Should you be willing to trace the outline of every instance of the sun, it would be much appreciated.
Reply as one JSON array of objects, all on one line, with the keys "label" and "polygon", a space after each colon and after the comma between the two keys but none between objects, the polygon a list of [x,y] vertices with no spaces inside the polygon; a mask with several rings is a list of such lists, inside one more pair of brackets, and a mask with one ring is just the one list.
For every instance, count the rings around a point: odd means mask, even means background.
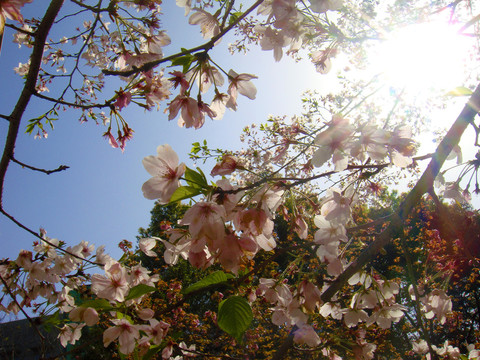
[{"label": "sun", "polygon": [[459,27],[446,21],[432,21],[424,23],[409,25],[398,29],[384,35],[384,39],[375,47],[369,57],[369,62],[372,68],[382,79],[387,85],[397,88],[405,89],[410,93],[421,93],[430,90],[437,92],[444,92],[463,85],[465,78],[465,64],[472,47],[471,39],[459,33]]}]

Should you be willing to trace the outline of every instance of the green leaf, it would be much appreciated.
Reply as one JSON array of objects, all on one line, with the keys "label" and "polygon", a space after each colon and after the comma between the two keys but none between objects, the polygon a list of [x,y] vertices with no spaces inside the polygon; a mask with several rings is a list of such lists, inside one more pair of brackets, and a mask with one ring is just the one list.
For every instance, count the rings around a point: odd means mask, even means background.
[{"label": "green leaf", "polygon": [[143,357],[142,359],[145,360],[149,360],[153,358],[157,353],[161,351],[163,347],[160,345],[153,345],[155,346],[151,346],[149,350],[147,352]]},{"label": "green leaf", "polygon": [[462,96],[469,96],[473,93],[470,89],[460,86],[462,87],[457,87],[447,93],[446,92],[446,96],[457,96],[455,97]]},{"label": "green leaf", "polygon": [[193,188],[197,188],[202,189],[208,187],[208,183],[206,179],[204,174],[191,169],[187,167],[185,172],[184,177],[188,184],[189,185]]},{"label": "green leaf", "polygon": [[173,194],[169,202],[170,203],[171,203],[194,197],[202,193],[201,189],[188,186],[182,186],[178,188],[177,188]]},{"label": "green leaf", "polygon": [[243,335],[250,325],[253,318],[252,310],[249,304],[243,297],[237,296],[233,296],[219,303],[217,322],[219,327],[224,331],[235,338],[237,341],[241,342]]},{"label": "green leaf", "polygon": [[195,283],[184,290],[183,291],[184,294],[188,294],[195,291],[202,289],[211,285],[223,283],[232,278],[233,278],[233,275],[229,274],[225,274],[224,272],[219,270],[211,274],[210,274],[201,280]]},{"label": "green leaf", "polygon": [[125,298],[125,300],[129,300],[138,298],[148,293],[153,292],[157,290],[155,287],[149,286],[145,284],[139,284],[130,289],[130,290],[128,294]]},{"label": "green leaf", "polygon": [[186,54],[186,55],[176,58],[171,61],[171,66],[183,66],[183,72],[186,73],[189,69],[192,63],[195,59],[195,56],[194,56],[190,54]]},{"label": "green leaf", "polygon": [[229,23],[229,25],[233,24],[243,13],[244,12],[234,12],[230,14]]},{"label": "green leaf", "polygon": [[95,299],[93,300],[87,300],[80,304],[81,307],[90,307],[96,309],[110,310],[115,308],[105,299]]}]

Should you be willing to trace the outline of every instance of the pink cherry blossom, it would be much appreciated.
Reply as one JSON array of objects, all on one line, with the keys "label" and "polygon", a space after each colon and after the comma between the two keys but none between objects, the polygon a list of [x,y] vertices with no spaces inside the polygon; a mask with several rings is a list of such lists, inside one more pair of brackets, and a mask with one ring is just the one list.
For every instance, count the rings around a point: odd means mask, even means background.
[{"label": "pink cherry blossom", "polygon": [[168,80],[172,82],[175,89],[180,85],[180,94],[184,94],[188,89],[190,85],[184,73],[179,71],[174,71],[169,74],[173,75],[174,76]]},{"label": "pink cherry blossom", "polygon": [[167,203],[170,199],[175,190],[179,187],[179,179],[184,173],[186,168],[184,163],[178,164],[179,160],[177,155],[167,143],[166,145],[162,145],[157,148],[157,156],[148,156],[143,159],[143,164],[145,168],[153,177],[143,184],[142,189],[144,196],[148,199],[157,199],[161,203]]},{"label": "pink cherry blossom", "polygon": [[117,99],[114,104],[115,107],[120,111],[125,107],[129,105],[131,101],[132,97],[132,96],[131,92],[127,91],[128,92],[121,91],[116,95],[118,95]]},{"label": "pink cherry blossom", "polygon": [[315,12],[320,13],[327,12],[325,11],[332,10],[338,10],[342,7],[343,3],[343,0],[310,0],[310,9]]},{"label": "pink cherry blossom", "polygon": [[142,309],[138,309],[137,312],[138,317],[143,320],[148,320],[152,319],[155,314],[154,310],[153,310],[149,308],[144,308]]},{"label": "pink cherry blossom", "polygon": [[331,158],[335,166],[335,171],[341,171],[346,169],[348,165],[348,155],[346,151],[348,148],[348,143],[351,137],[353,130],[348,120],[338,116],[334,116],[327,129],[318,134],[315,139],[315,144],[319,147],[314,153],[311,160],[312,164],[316,167],[320,167]]},{"label": "pink cherry blossom", "polygon": [[76,307],[69,313],[69,317],[72,321],[81,322],[85,322],[87,326],[92,326],[96,324],[99,320],[99,316],[96,310],[90,307]]},{"label": "pink cherry blossom", "polygon": [[189,82],[193,82],[191,81],[195,79],[198,86],[202,93],[206,93],[208,91],[212,84],[216,87],[224,86],[224,79],[220,71],[215,67],[211,65],[206,61],[199,66],[189,71],[186,75]]},{"label": "pink cherry blossom", "polygon": [[331,51],[328,51],[324,50],[322,51],[313,51],[310,56],[312,62],[315,66],[316,71],[320,73],[321,74],[326,74],[331,70],[331,66],[332,66],[330,57]]},{"label": "pink cherry blossom", "polygon": [[64,325],[60,331],[58,337],[62,346],[65,347],[69,344],[75,344],[77,340],[79,340],[81,336],[81,331],[85,324],[82,324],[71,323]]},{"label": "pink cherry blossom", "polygon": [[124,354],[129,354],[134,351],[135,345],[135,340],[139,338],[140,336],[138,327],[136,325],[132,325],[127,319],[124,318],[120,319],[115,319],[111,320],[116,326],[111,327],[105,330],[103,336],[103,340],[105,348],[112,342],[118,338],[120,347],[120,352]]},{"label": "pink cherry blossom", "polygon": [[390,138],[388,144],[390,152],[390,156],[392,161],[394,165],[401,167],[406,167],[412,163],[412,156],[415,150],[414,143],[412,139],[412,129],[408,126],[404,125],[396,127],[392,133]]},{"label": "pink cherry blossom", "polygon": [[212,170],[211,173],[212,176],[221,175],[221,176],[226,175],[228,175],[235,171],[239,165],[239,161],[237,157],[230,155],[224,155],[221,161],[216,164]]},{"label": "pink cherry blossom", "polygon": [[387,153],[387,149],[388,137],[387,132],[372,125],[367,125],[361,128],[361,134],[357,141],[352,145],[350,155],[363,162],[369,157],[373,160],[383,160]]},{"label": "pink cherry blossom", "polygon": [[315,243],[320,244],[327,244],[333,241],[340,241],[347,242],[348,240],[345,227],[340,223],[335,222],[326,220],[324,215],[317,215],[314,219],[314,223],[319,229],[315,232],[314,237]]},{"label": "pink cherry blossom", "polygon": [[204,39],[210,39],[220,33],[220,27],[217,19],[211,14],[202,9],[195,9],[195,12],[190,16],[189,20],[189,24],[194,25],[198,25],[201,27],[201,31]]},{"label": "pink cherry blossom", "polygon": [[187,16],[191,10],[191,4],[192,0],[176,0],[176,5],[180,7],[184,7],[185,9],[185,16]]},{"label": "pink cherry blossom", "polygon": [[350,328],[351,327],[357,326],[357,324],[361,322],[365,322],[368,318],[368,314],[363,310],[355,309],[346,309],[345,313],[344,314],[344,321],[346,326]]},{"label": "pink cherry blossom", "polygon": [[320,291],[317,286],[306,280],[304,280],[300,285],[299,289],[299,293],[304,296],[304,301],[303,306],[310,312],[314,312],[316,308],[322,304],[321,295]]},{"label": "pink cherry blossom", "polygon": [[395,323],[399,321],[403,317],[404,313],[407,309],[403,306],[399,304],[391,304],[393,305],[384,306],[376,311],[372,314],[367,322],[367,326],[375,322],[376,322],[379,327],[383,329],[387,329],[391,327],[392,322]]},{"label": "pink cherry blossom", "polygon": [[260,43],[262,50],[274,50],[274,58],[276,62],[280,61],[283,55],[283,47],[288,45],[288,39],[283,32],[277,30],[270,27],[264,28],[256,27],[256,31],[263,34]]},{"label": "pink cherry blossom", "polygon": [[225,113],[227,107],[228,107],[235,111],[235,108],[231,108],[232,104],[229,102],[230,96],[226,94],[222,93],[216,91],[215,95],[210,105],[210,109],[216,114],[213,118],[213,120],[221,120],[223,117]]},{"label": "pink cherry blossom", "polygon": [[444,290],[438,289],[434,289],[431,293],[423,297],[419,300],[422,302],[425,313],[425,317],[428,319],[432,319],[436,315],[441,324],[444,324],[446,320],[446,315],[452,311],[452,302],[449,296],[445,292]]},{"label": "pink cherry blossom", "polygon": [[23,23],[23,17],[20,12],[20,8],[26,4],[32,2],[32,0],[2,0],[0,3],[0,18],[8,18],[12,20],[16,20]]},{"label": "pink cherry blossom", "polygon": [[305,344],[310,347],[315,347],[319,345],[321,341],[319,337],[311,325],[307,324],[304,324],[298,328],[299,329],[294,332],[294,342],[298,344]]},{"label": "pink cherry blossom", "polygon": [[148,51],[150,53],[157,54],[161,55],[163,51],[162,52],[162,47],[163,47],[170,44],[171,40],[169,36],[163,31],[162,31],[157,34],[152,36],[147,37],[147,41]]},{"label": "pink cherry blossom", "polygon": [[347,194],[337,189],[330,189],[327,193],[327,198],[324,202],[321,208],[321,213],[327,221],[343,224],[347,223],[351,218],[351,208],[352,198]]},{"label": "pink cherry blossom", "polygon": [[158,255],[151,249],[155,248],[157,240],[161,240],[157,238],[143,238],[139,240],[139,246],[140,250],[148,256],[152,257],[156,257]]},{"label": "pink cherry blossom", "polygon": [[143,329],[146,333],[151,341],[155,344],[157,345],[161,344],[161,343],[163,339],[166,335],[170,326],[168,323],[154,319],[150,319],[149,321],[150,325],[149,326],[145,326]]},{"label": "pink cherry blossom", "polygon": [[243,73],[238,75],[234,70],[230,70],[228,74],[229,78],[230,84],[228,88],[228,93],[230,97],[226,106],[235,111],[237,108],[237,104],[236,100],[238,96],[238,93],[247,97],[252,100],[256,97],[257,90],[254,84],[249,80],[257,79],[257,76]]},{"label": "pink cherry blossom", "polygon": [[424,354],[428,352],[428,345],[426,341],[422,339],[420,339],[412,343],[412,347],[413,351],[417,354]]},{"label": "pink cherry blossom", "polygon": [[226,217],[225,209],[220,205],[213,202],[198,202],[188,209],[180,223],[183,225],[189,225],[189,233],[194,237],[200,234],[206,234],[212,238],[214,238],[225,233],[223,229]]},{"label": "pink cherry blossom", "polygon": [[306,239],[308,235],[308,227],[305,221],[302,216],[296,215],[294,225],[295,231],[300,239]]},{"label": "pink cherry blossom", "polygon": [[108,263],[105,267],[105,277],[99,274],[95,274],[91,276],[92,290],[98,297],[114,301],[122,302],[129,290],[129,283],[126,270],[117,261],[112,263]]}]

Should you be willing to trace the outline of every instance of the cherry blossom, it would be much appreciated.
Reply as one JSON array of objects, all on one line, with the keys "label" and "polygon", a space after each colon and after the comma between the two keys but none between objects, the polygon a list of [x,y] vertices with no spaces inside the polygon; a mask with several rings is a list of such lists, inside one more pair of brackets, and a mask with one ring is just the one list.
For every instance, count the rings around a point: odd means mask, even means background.
[{"label": "cherry blossom", "polygon": [[99,322],[99,316],[96,310],[90,307],[75,307],[69,314],[69,318],[73,321],[80,322],[84,322],[88,326],[92,326]]},{"label": "cherry blossom", "polygon": [[394,165],[401,167],[405,167],[413,163],[411,157],[416,149],[412,140],[412,129],[408,126],[399,126],[392,132],[388,143],[390,150],[390,156]]},{"label": "cherry blossom", "polygon": [[27,3],[31,3],[33,0],[4,0],[0,2],[0,23],[4,22],[5,17],[10,19],[19,21],[23,23],[23,17],[20,12],[20,8],[24,6]]},{"label": "cherry blossom", "polygon": [[127,276],[127,271],[122,265],[117,262],[113,262],[105,264],[105,276],[97,274],[92,275],[91,279],[92,283],[92,290],[98,297],[107,299],[109,300],[122,302],[124,299],[130,288]]},{"label": "cherry blossom", "polygon": [[79,340],[81,336],[81,331],[85,324],[81,324],[71,323],[69,324],[65,324],[60,330],[58,337],[60,340],[61,345],[65,347],[69,344],[75,344],[77,340]]},{"label": "cherry blossom", "polygon": [[257,79],[257,76],[249,74],[238,74],[233,70],[228,71],[228,76],[230,83],[228,89],[229,98],[226,106],[231,109],[236,111],[237,107],[237,103],[236,100],[239,93],[244,96],[252,100],[254,100],[256,96],[257,90],[255,86],[251,81],[253,79]]},{"label": "cherry blossom", "polygon": [[150,341],[152,341],[154,345],[155,344],[159,345],[162,341],[166,335],[170,326],[170,325],[162,321],[159,321],[155,319],[150,319],[149,321],[149,325],[142,328],[143,331],[145,331]]},{"label": "cherry blossom", "polygon": [[239,161],[237,157],[229,155],[225,155],[220,162],[217,163],[212,170],[211,173],[212,176],[221,175],[221,176],[230,174],[234,171],[239,167]]},{"label": "cherry blossom", "polygon": [[148,256],[152,257],[156,257],[158,255],[151,249],[155,248],[157,240],[161,240],[157,238],[143,238],[139,240],[139,246],[140,250]]},{"label": "cherry blossom", "polygon": [[[352,195],[347,194],[337,189],[331,188],[327,193],[327,198],[325,199],[321,208],[321,215],[328,221],[343,224],[347,223],[351,218],[351,211]],[[339,231],[342,231],[341,227]]]},{"label": "cherry blossom", "polygon": [[426,341],[422,339],[420,339],[412,343],[412,347],[413,351],[417,354],[424,354],[428,352],[428,345]]},{"label": "cherry blossom", "polygon": [[305,324],[303,324],[299,329],[294,332],[294,339],[295,343],[300,344],[305,344],[309,346],[310,347],[315,347],[319,345],[321,341],[319,337],[311,325]]},{"label": "cherry blossom", "polygon": [[263,36],[260,43],[262,50],[273,50],[274,56],[275,61],[280,61],[283,55],[283,47],[289,44],[289,39],[282,32],[277,30],[270,27],[265,28],[257,27],[256,31],[264,35]]},{"label": "cherry blossom", "polygon": [[109,328],[104,331],[103,338],[104,346],[106,347],[112,342],[118,338],[119,343],[120,347],[119,349],[121,353],[125,354],[129,354],[134,351],[135,345],[135,340],[140,337],[139,330],[138,326],[131,324],[127,319],[124,318],[120,319],[113,319],[110,321],[116,325]]},{"label": "cherry blossom", "polygon": [[310,9],[315,12],[320,13],[327,12],[325,11],[332,10],[338,10],[342,7],[343,3],[343,0],[310,0]]},{"label": "cherry blossom", "polygon": [[195,9],[195,12],[190,16],[189,20],[189,24],[194,25],[200,25],[202,34],[205,39],[209,39],[219,34],[220,33],[220,29],[218,21],[214,16],[207,12],[201,9]]},{"label": "cherry blossom", "polygon": [[426,296],[425,296],[420,299],[423,305],[425,313],[425,317],[428,319],[432,319],[435,315],[437,317],[441,324],[444,324],[446,320],[446,315],[452,311],[452,302],[448,295],[443,290],[439,289],[435,289]]},{"label": "cherry blossom", "polygon": [[348,154],[345,152],[348,148],[347,144],[350,139],[353,130],[348,120],[338,116],[334,116],[327,129],[318,134],[315,139],[315,144],[318,148],[314,153],[311,162],[316,167],[320,167],[331,158],[335,166],[335,171],[341,171],[346,169],[348,165]]},{"label": "cherry blossom", "polygon": [[168,144],[157,147],[157,156],[148,156],[143,159],[143,164],[145,168],[153,177],[143,184],[142,189],[144,196],[148,199],[157,199],[162,203],[167,203],[170,199],[175,190],[179,187],[179,179],[184,173],[186,168],[184,163],[178,164],[179,160],[177,155]]}]

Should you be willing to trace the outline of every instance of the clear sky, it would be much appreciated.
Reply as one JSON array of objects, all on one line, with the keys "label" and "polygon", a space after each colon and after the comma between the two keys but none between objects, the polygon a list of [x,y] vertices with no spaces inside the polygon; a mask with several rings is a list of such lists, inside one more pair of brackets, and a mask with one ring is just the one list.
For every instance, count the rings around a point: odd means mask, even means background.
[{"label": "clear sky", "polygon": [[[48,236],[65,241],[69,245],[74,245],[84,239],[97,245],[105,244],[107,249],[114,257],[121,253],[116,244],[123,239],[134,242],[139,228],[149,226],[149,212],[155,203],[144,198],[140,187],[150,177],[141,164],[142,157],[155,154],[157,145],[169,143],[187,165],[194,166],[187,156],[193,142],[207,139],[210,146],[231,149],[240,147],[239,136],[243,127],[252,123],[263,123],[270,114],[279,115],[299,113],[301,108],[300,96],[303,91],[319,86],[327,81],[325,77],[315,72],[314,67],[307,61],[300,66],[285,56],[280,63],[273,63],[273,52],[263,52],[258,48],[245,55],[231,56],[226,49],[230,38],[225,38],[212,55],[213,59],[227,70],[232,68],[238,73],[251,73],[260,77],[255,82],[258,92],[255,102],[241,96],[237,113],[228,111],[222,121],[207,120],[203,128],[198,130],[178,128],[175,120],[168,123],[167,115],[163,113],[164,105],[159,112],[146,112],[132,105],[121,113],[135,131],[134,138],[127,145],[124,153],[117,149],[112,149],[101,135],[106,129],[91,122],[82,124],[78,122],[79,112],[72,110],[61,113],[53,131],[49,131],[48,139],[35,140],[32,136],[24,134],[25,126],[30,117],[38,116],[42,106],[36,98],[30,104],[23,120],[15,152],[18,160],[40,168],[53,169],[62,164],[71,167],[66,171],[49,175],[24,169],[12,162],[9,167],[5,185],[4,208],[22,223],[36,231],[41,227],[46,228]],[[0,59],[0,114],[10,114],[22,88],[23,80],[12,70],[20,62],[26,62],[29,50],[12,43],[13,30],[6,28]],[[176,7],[173,1],[166,1],[163,8],[165,14],[163,24],[173,42],[164,49],[166,55],[178,52],[179,48],[198,45],[204,43],[197,26],[188,25],[183,9]],[[0,257],[16,258],[20,249],[30,249],[34,238],[4,217],[0,217]],[[34,1],[23,8],[25,16],[43,13],[47,2]],[[1,148],[9,125],[6,121],[0,120]]]}]

